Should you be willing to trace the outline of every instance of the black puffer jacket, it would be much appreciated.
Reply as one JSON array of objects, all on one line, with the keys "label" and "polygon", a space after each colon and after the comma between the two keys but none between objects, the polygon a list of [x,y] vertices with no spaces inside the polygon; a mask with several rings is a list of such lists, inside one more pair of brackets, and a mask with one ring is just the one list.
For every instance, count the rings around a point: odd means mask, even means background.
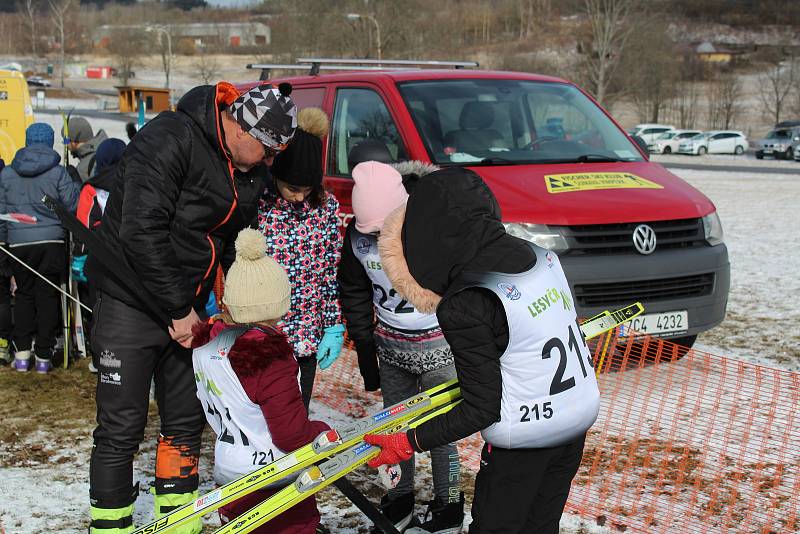
[{"label": "black puffer jacket", "polygon": [[[461,274],[492,272],[517,273],[530,269],[535,265],[536,257],[528,243],[507,234],[502,224],[499,206],[488,186],[473,172],[459,168],[449,168],[429,175],[420,181],[408,201],[402,228],[402,247],[408,270],[415,284],[444,296],[439,302],[417,302],[414,290],[403,294],[419,309],[438,303],[436,311],[440,326],[453,352],[463,398],[463,402],[446,414],[430,421],[409,432],[409,441],[419,451],[426,450],[467,437],[489,426],[500,419],[502,392],[500,360],[508,345],[508,324],[503,306],[490,291],[479,288],[462,289]],[[381,247],[383,265],[397,290],[406,285],[394,278],[395,272],[389,272],[393,262],[386,258]],[[381,239],[385,238],[393,222],[387,219]]]},{"label": "black puffer jacket", "polygon": [[[237,97],[238,93],[232,85],[223,82],[215,86],[200,86],[190,91],[179,101],[176,112],[163,112],[147,124],[128,145],[118,166],[119,178],[109,198],[98,234],[117,252],[113,261],[126,261],[162,309],[174,319],[186,316],[192,306],[199,312],[203,310],[213,281],[216,266],[222,261],[224,269],[231,264],[235,254],[233,243],[238,232],[255,221],[258,200],[267,180],[268,171],[265,166],[258,166],[246,173],[233,169],[222,133],[220,111]],[[89,270],[97,279],[100,290],[139,308],[140,302],[108,276],[103,276],[103,268],[90,252]]]}]

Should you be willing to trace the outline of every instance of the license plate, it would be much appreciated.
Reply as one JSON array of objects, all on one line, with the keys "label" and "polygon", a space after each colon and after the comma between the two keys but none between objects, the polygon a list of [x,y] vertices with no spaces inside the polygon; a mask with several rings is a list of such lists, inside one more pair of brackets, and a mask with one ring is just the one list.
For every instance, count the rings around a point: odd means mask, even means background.
[{"label": "license plate", "polygon": [[772,154],[773,152],[773,150],[771,149],[766,149],[762,152],[765,154]]},{"label": "license plate", "polygon": [[688,311],[675,311],[671,312],[666,312],[641,315],[627,322],[620,326],[619,337],[626,337],[631,329],[637,333],[653,335],[659,336],[667,334],[674,334],[684,332],[688,330]]}]

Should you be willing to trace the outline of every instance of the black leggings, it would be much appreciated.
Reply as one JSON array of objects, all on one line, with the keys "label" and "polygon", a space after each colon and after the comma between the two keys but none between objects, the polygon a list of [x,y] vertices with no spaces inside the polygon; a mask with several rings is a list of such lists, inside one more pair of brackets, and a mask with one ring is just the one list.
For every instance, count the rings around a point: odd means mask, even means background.
[{"label": "black leggings", "polygon": [[[30,350],[35,336],[37,357],[50,360],[59,329],[61,298],[59,291],[34,274],[16,261],[12,268],[17,287],[15,295],[15,310],[14,341],[18,351]],[[47,243],[14,247],[12,251],[22,260],[57,286],[66,274],[66,253],[63,243]]]},{"label": "black leggings", "polygon": [[198,488],[197,466],[202,433],[206,420],[196,393],[191,351],[172,341],[167,332],[146,314],[112,297],[101,293],[95,305],[92,332],[92,344],[98,369],[97,398],[97,426],[95,430],[90,472],[90,494],[94,506],[105,508],[125,507],[136,499],[132,491],[133,459],[143,438],[147,419],[151,380],[155,381],[155,394],[161,420],[161,432],[156,459],[156,493],[188,493]]}]

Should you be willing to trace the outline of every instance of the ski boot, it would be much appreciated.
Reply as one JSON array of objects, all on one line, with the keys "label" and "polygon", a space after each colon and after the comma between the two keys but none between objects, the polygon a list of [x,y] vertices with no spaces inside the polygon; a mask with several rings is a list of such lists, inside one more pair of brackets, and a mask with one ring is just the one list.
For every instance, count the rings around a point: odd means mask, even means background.
[{"label": "ski boot", "polygon": [[[460,502],[444,504],[437,496],[433,501],[429,501],[423,524],[407,531],[406,534],[457,534],[462,531],[464,518],[464,493],[460,492]],[[428,519],[430,515],[432,519]]]},{"label": "ski boot", "polygon": [[11,358],[9,350],[9,344],[8,340],[4,338],[0,338],[0,365],[6,366],[11,362]]},{"label": "ski boot", "polygon": [[[413,514],[415,502],[413,493],[408,493],[391,500],[387,494],[383,496],[379,507],[381,512],[393,523],[399,532],[404,532],[414,520]],[[373,524],[370,534],[383,534],[384,531]]]},{"label": "ski boot", "polygon": [[46,359],[35,356],[35,371],[40,374],[48,374],[52,369],[52,364],[50,359]]},{"label": "ski boot", "polygon": [[[198,498],[198,490],[189,493],[173,494],[175,493],[159,494],[155,493],[154,488],[150,490],[154,493],[155,517],[158,519],[180,507],[194,501]],[[170,530],[176,534],[199,534],[202,530],[202,520],[198,518]]]},{"label": "ski boot", "polygon": [[108,509],[91,506],[90,510],[91,516],[91,521],[89,529],[89,534],[128,534],[134,531],[133,521],[132,517],[134,509],[133,503],[125,507]]},{"label": "ski boot", "polygon": [[14,361],[12,365],[17,371],[22,372],[29,372],[30,366],[31,350],[24,350],[22,351],[16,351]]}]

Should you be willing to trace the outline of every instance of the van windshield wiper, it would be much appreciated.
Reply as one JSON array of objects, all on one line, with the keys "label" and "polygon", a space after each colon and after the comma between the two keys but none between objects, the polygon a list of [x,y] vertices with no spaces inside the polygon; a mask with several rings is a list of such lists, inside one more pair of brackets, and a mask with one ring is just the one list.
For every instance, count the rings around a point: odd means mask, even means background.
[{"label": "van windshield wiper", "polygon": [[624,159],[612,156],[597,154],[584,154],[575,158],[569,158],[559,159],[561,158],[544,159],[535,161],[534,163],[549,164],[587,163],[590,162],[614,162],[633,161],[629,159]]}]

